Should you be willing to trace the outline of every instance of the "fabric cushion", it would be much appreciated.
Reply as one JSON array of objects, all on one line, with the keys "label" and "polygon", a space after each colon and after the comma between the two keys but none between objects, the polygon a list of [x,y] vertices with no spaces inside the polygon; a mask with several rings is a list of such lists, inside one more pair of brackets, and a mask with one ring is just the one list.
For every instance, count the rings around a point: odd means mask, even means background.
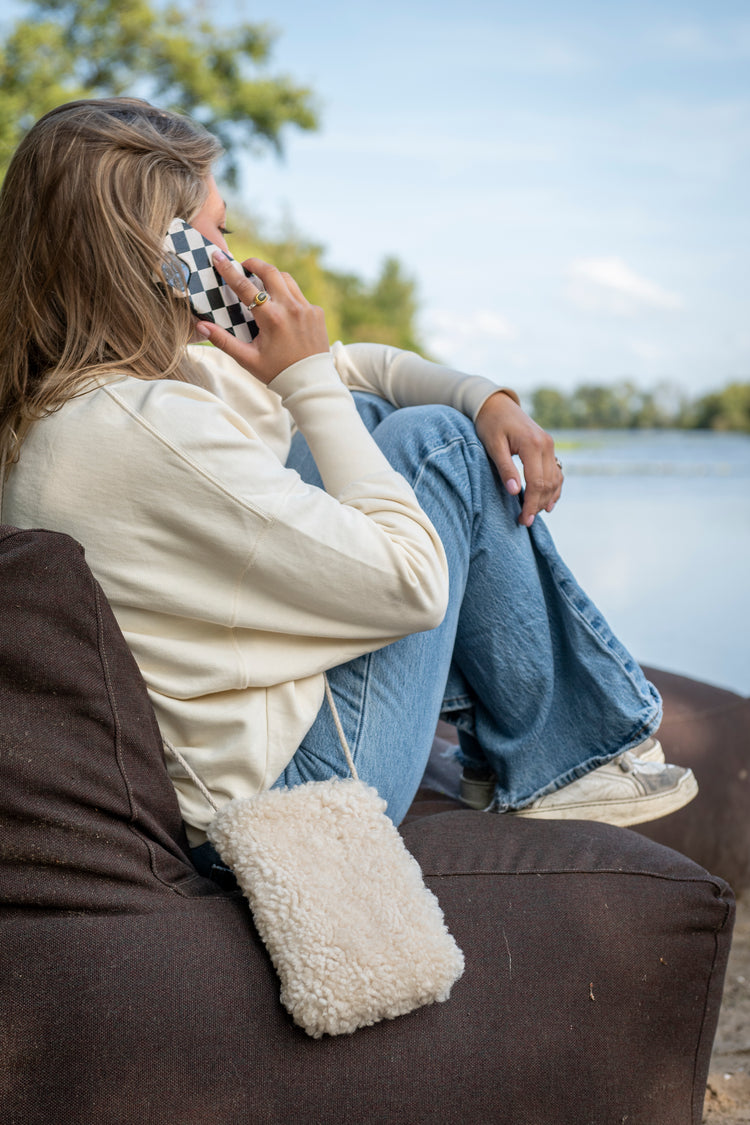
[{"label": "fabric cushion", "polygon": [[0,764],[2,780],[0,811],[0,893],[3,903],[72,910],[143,909],[150,896],[214,893],[213,885],[197,877],[186,853],[187,846],[174,790],[164,768],[161,738],[143,681],[106,600],[84,560],[81,547],[66,535],[41,531],[22,531],[0,527]]},{"label": "fabric cushion", "polygon": [[279,982],[239,899],[181,899],[156,911],[95,913],[13,910],[2,921],[0,1094],[6,1125],[48,1125],[65,1105],[66,1119],[81,1125],[161,1125],[165,1120],[204,1125],[373,1122],[424,1125],[493,1121],[505,1125],[573,1125],[626,1120],[651,1125],[699,1125],[732,923],[732,897],[726,887],[680,856],[626,830],[595,824],[513,822],[466,811],[421,819],[403,833],[466,956],[467,968],[448,1001],[343,1037],[312,1040],[293,1024],[278,1002]]},{"label": "fabric cushion", "polygon": [[729,882],[737,897],[750,891],[750,699],[717,687],[654,669],[644,669],[664,698],[664,718],[659,734],[668,760],[692,768],[699,783],[699,794],[687,807],[665,818],[638,826],[638,831],[652,839],[683,852],[702,866]]},{"label": "fabric cushion", "polygon": [[0,530],[0,969],[0,1100],[6,1125],[46,1125],[61,1114],[78,1125],[132,1125],[318,1122],[490,1122],[529,1125],[629,1120],[654,1125],[698,1125],[733,921],[732,891],[689,860],[633,832],[582,822],[528,822],[464,811],[413,819],[402,831],[466,956],[467,968],[448,1001],[343,1037],[312,1040],[296,1027],[280,1005],[278,981],[241,897],[225,893],[193,872],[145,686],[79,548],[64,535]]}]

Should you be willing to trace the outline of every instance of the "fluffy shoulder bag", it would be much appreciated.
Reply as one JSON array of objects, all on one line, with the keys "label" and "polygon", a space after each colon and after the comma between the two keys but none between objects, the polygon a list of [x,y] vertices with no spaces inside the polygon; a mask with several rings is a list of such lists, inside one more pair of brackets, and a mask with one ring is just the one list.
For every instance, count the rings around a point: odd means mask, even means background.
[{"label": "fluffy shoulder bag", "polygon": [[[290,789],[271,789],[249,799],[235,799],[218,810],[207,834],[237,880],[250,904],[255,923],[281,981],[281,1001],[296,1023],[314,1038],[346,1033],[445,999],[464,969],[464,956],[447,929],[437,899],[425,885],[419,865],[406,849],[394,824],[385,816],[386,801],[358,779],[326,678],[326,692],[352,778],[307,783]],[[184,767],[216,809],[207,791],[178,754]]]}]

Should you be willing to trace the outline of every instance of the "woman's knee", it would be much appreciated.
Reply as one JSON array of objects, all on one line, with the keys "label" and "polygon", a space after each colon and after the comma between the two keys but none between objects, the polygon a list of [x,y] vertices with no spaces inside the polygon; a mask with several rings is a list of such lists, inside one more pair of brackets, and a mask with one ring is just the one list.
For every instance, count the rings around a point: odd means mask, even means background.
[{"label": "woman's knee", "polygon": [[472,421],[453,407],[442,405],[420,405],[400,408],[384,419],[379,429],[379,435],[382,439],[409,449],[417,450],[424,457],[457,444],[483,449]]},{"label": "woman's knee", "polygon": [[474,468],[487,464],[486,455],[470,419],[451,407],[440,405],[402,407],[385,419],[374,434],[375,440],[394,468],[401,472],[415,489],[425,474],[462,480],[462,490]]}]

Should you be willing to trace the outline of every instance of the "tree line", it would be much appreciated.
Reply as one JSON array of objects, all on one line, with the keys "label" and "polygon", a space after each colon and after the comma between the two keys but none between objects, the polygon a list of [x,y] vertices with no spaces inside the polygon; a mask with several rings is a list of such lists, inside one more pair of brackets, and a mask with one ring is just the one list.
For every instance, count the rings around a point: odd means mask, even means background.
[{"label": "tree line", "polygon": [[546,429],[654,429],[658,428],[701,429],[750,433],[750,382],[733,382],[721,389],[691,399],[673,385],[664,383],[652,390],[639,389],[632,381],[623,380],[612,385],[583,384],[568,393],[552,387],[539,387],[530,395],[531,411],[538,423]]}]

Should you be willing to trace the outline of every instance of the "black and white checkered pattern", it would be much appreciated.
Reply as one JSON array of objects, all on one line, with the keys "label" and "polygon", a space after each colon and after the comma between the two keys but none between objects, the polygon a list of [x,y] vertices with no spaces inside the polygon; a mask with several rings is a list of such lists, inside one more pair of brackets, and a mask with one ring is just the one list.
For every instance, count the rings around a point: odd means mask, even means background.
[{"label": "black and white checkered pattern", "polygon": [[[258,327],[252,315],[213,267],[210,255],[215,245],[182,219],[175,219],[169,227],[165,245],[168,254],[176,256],[179,262],[170,262],[176,272],[170,276],[168,266],[164,270],[166,278],[170,285],[179,288],[186,284],[191,307],[197,318],[212,321],[236,335],[240,339],[250,342],[258,333]],[[262,285],[253,275],[246,272],[260,289]]]}]

